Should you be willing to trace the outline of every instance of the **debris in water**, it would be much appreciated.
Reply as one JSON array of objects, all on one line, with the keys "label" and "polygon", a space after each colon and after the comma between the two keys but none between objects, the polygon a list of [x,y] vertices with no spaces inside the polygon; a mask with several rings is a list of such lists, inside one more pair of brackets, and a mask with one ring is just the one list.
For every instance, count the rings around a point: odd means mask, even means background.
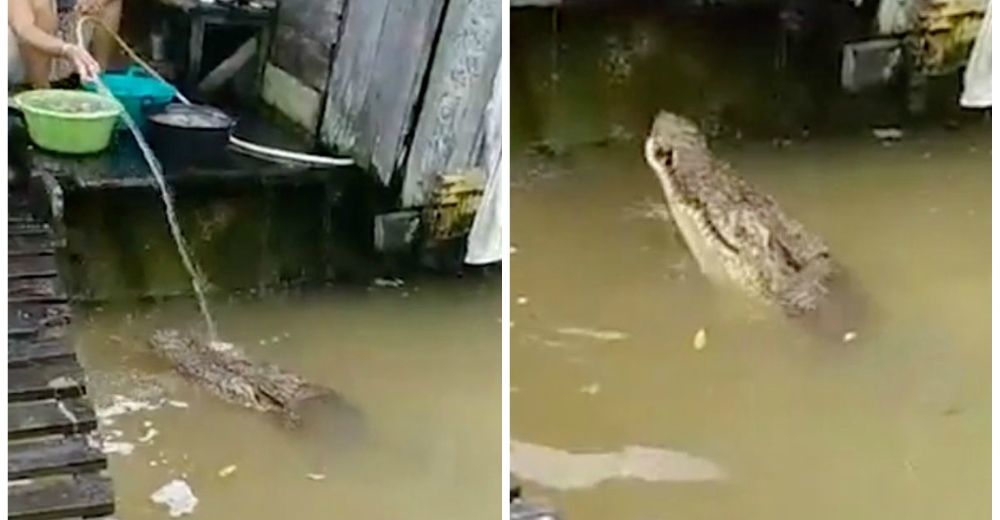
[{"label": "debris in water", "polygon": [[707,331],[703,328],[698,330],[694,337],[693,345],[696,350],[701,350],[705,348],[707,344]]},{"label": "debris in water", "polygon": [[511,468],[516,476],[550,488],[564,490],[590,488],[608,480],[619,479],[633,479],[651,482],[708,482],[724,480],[728,477],[723,469],[712,461],[681,452],[664,449],[639,446],[626,446],[621,451],[588,453],[574,453],[550,447],[515,441],[511,441]]},{"label": "debris in water", "polygon": [[900,128],[890,127],[884,128],[876,128],[872,129],[872,135],[876,138],[883,141],[900,141],[903,137],[904,133]]},{"label": "debris in water", "polygon": [[516,301],[518,305],[526,305],[529,301],[527,297],[521,296],[522,297],[518,297]]},{"label": "debris in water", "polygon": [[146,432],[143,436],[137,440],[142,443],[147,443],[157,436],[159,432],[154,428],[148,428]]},{"label": "debris in water", "polygon": [[518,252],[518,248],[515,246],[510,246],[510,248],[509,250],[511,255],[515,254]]},{"label": "debris in water", "polygon": [[628,336],[624,333],[612,330],[599,330],[586,328],[572,327],[563,327],[556,330],[560,334],[586,337],[604,341],[614,341],[626,339]]},{"label": "debris in water", "polygon": [[62,388],[74,386],[78,383],[75,380],[69,377],[65,376],[60,376],[53,379],[48,382],[48,388]]},{"label": "debris in water", "polygon": [[310,473],[306,475],[308,479],[315,481],[321,481],[326,479],[326,475],[321,473]]},{"label": "debris in water", "polygon": [[143,420],[143,426],[147,428],[148,428],[152,427],[153,423],[149,420],[145,420],[144,422]]},{"label": "debris in water", "polygon": [[591,395],[596,395],[600,390],[600,383],[592,383],[594,384],[584,386],[580,388],[580,392]]},{"label": "debris in water", "polygon": [[132,454],[135,448],[134,444],[128,442],[110,441],[104,441],[102,445],[102,451],[106,454],[119,454],[124,456],[128,456]]},{"label": "debris in water", "polygon": [[234,348],[234,345],[232,343],[220,341],[213,341],[208,344],[213,350],[221,352],[225,352],[230,350]]},{"label": "debris in water", "polygon": [[130,399],[121,395],[112,395],[113,404],[102,408],[98,408],[96,412],[97,417],[103,419],[139,411],[150,411],[158,409],[162,403],[154,403]]},{"label": "debris in water", "polygon": [[171,406],[176,408],[180,408],[184,409],[189,408],[189,404],[185,402],[176,400],[168,400],[167,403]]},{"label": "debris in water", "polygon": [[399,288],[403,286],[405,282],[401,279],[397,278],[376,278],[373,282],[373,286],[381,288]]},{"label": "debris in water", "polygon": [[78,419],[73,412],[72,412],[66,407],[65,402],[60,400],[57,405],[57,409],[72,423],[76,423],[79,422]]},{"label": "debris in water", "polygon": [[192,514],[199,500],[193,493],[190,487],[185,481],[176,479],[161,487],[149,497],[154,503],[167,506],[171,517],[178,517],[187,514]]},{"label": "debris in water", "polygon": [[237,467],[236,465],[229,465],[219,470],[218,473],[219,477],[225,478],[231,475],[236,471]]},{"label": "debris in water", "polygon": [[853,331],[848,331],[850,332],[845,333],[843,337],[843,339],[844,343],[848,343],[853,341],[857,338],[857,334]]}]

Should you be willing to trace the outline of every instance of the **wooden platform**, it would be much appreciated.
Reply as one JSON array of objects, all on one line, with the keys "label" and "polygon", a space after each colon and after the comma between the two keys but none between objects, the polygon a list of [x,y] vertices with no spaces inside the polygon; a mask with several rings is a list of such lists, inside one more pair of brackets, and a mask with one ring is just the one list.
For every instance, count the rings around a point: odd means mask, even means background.
[{"label": "wooden platform", "polygon": [[12,203],[8,223],[8,518],[34,520],[104,517],[115,513],[112,482],[106,474],[107,457],[87,436],[98,427],[95,412],[88,398],[84,371],[78,362],[67,329],[71,316],[68,300],[54,256],[57,243],[51,230]]}]

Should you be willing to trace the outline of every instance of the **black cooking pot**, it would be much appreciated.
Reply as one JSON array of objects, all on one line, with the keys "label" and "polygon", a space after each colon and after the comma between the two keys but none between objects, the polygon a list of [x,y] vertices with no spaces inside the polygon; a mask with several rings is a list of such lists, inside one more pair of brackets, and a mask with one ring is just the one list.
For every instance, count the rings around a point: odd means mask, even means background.
[{"label": "black cooking pot", "polygon": [[149,116],[150,142],[158,158],[168,173],[179,173],[190,167],[221,167],[225,162],[227,157],[226,150],[236,124],[235,120],[220,110],[209,106],[174,103],[169,105],[161,112]]}]

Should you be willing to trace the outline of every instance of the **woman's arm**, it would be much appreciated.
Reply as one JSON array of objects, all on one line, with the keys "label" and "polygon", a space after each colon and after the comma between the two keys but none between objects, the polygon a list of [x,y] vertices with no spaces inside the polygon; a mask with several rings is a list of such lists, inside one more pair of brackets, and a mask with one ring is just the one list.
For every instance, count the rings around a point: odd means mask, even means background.
[{"label": "woman's arm", "polygon": [[65,58],[72,63],[84,81],[91,81],[100,73],[100,66],[88,52],[81,46],[68,43],[50,34],[39,28],[36,22],[34,12],[28,0],[8,0],[8,18],[9,28],[19,40],[40,51],[51,56]]},{"label": "woman's arm", "polygon": [[29,0],[8,0],[8,19],[9,29],[13,31],[17,39],[44,53],[54,57],[62,57],[67,55],[69,44],[39,28],[36,24],[35,16]]}]

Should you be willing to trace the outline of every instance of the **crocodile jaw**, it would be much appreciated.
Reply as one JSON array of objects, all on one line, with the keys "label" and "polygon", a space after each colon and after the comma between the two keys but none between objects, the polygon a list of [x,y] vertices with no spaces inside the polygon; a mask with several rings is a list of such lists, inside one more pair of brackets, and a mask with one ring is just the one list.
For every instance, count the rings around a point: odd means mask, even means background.
[{"label": "crocodile jaw", "polygon": [[708,229],[707,216],[697,208],[682,201],[674,185],[672,174],[655,156],[653,139],[647,139],[645,146],[645,157],[648,164],[656,174],[661,184],[671,217],[704,275],[716,283],[732,283],[726,264],[724,245],[714,239],[713,232]]}]

